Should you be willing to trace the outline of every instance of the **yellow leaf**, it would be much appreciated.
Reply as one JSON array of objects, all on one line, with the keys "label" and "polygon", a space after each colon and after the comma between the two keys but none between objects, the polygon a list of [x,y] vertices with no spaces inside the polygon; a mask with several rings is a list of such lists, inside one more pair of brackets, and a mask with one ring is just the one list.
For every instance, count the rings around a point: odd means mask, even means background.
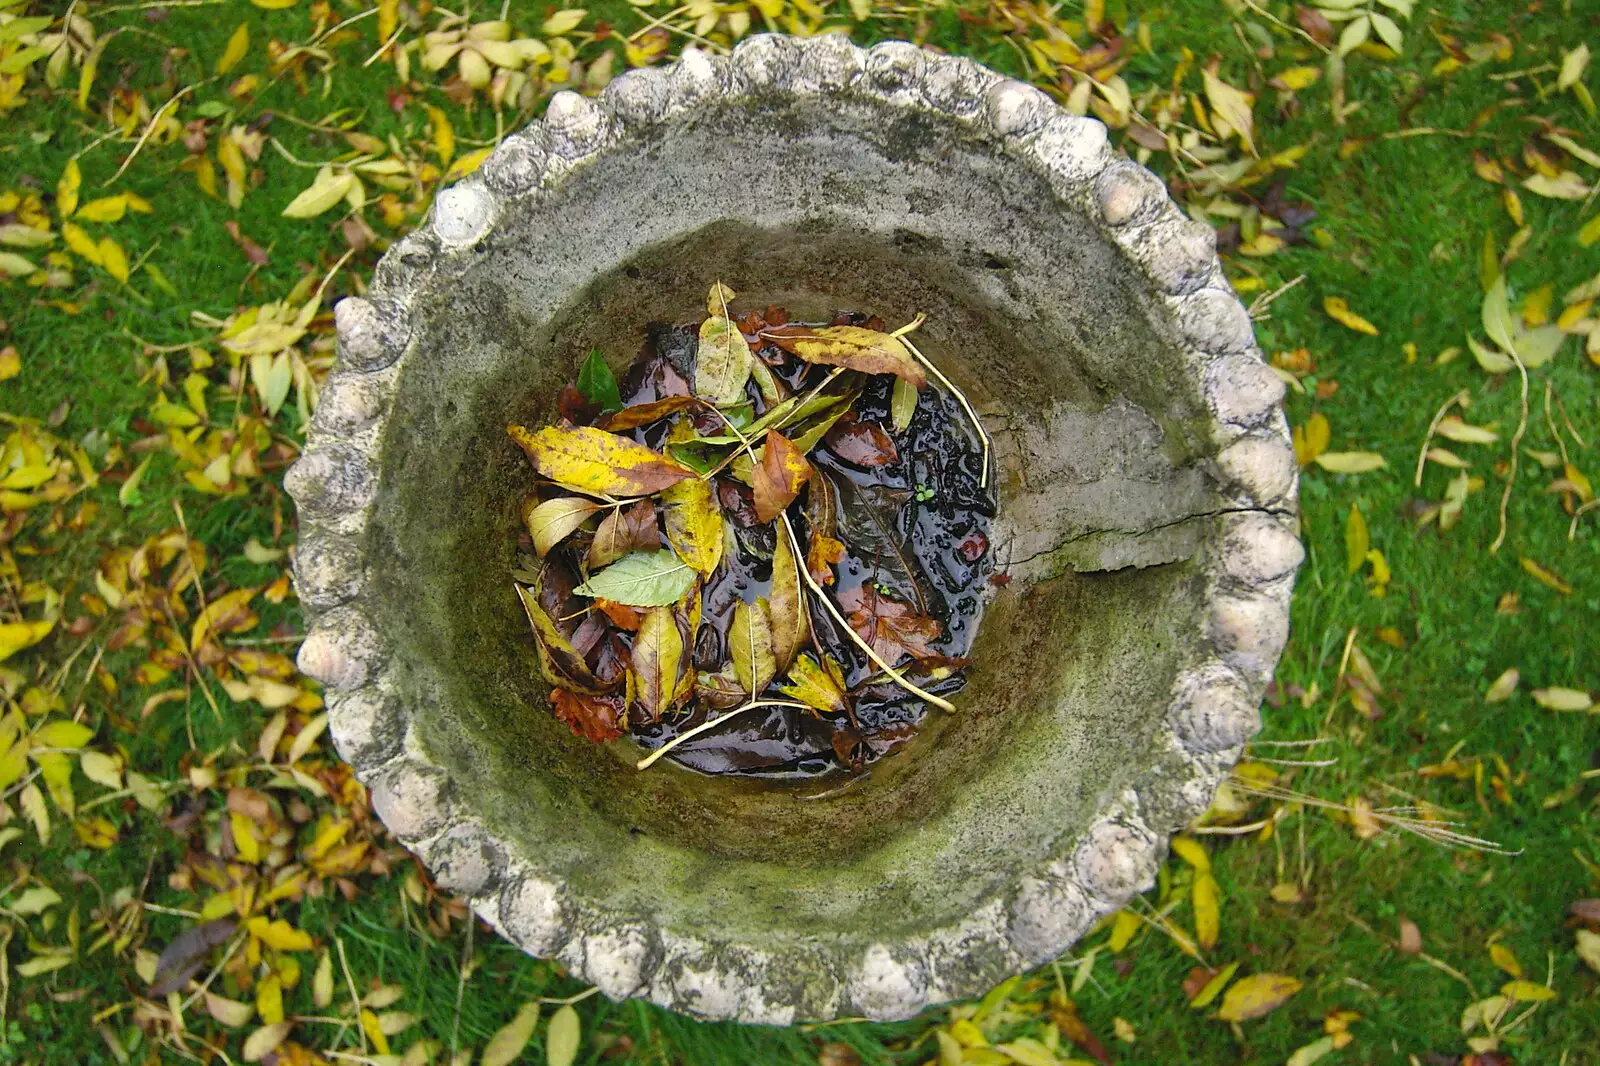
[{"label": "yellow leaf", "polygon": [[130,273],[130,267],[123,249],[109,237],[102,237],[98,244],[101,263],[106,271],[119,281],[127,283]]},{"label": "yellow leaf", "polygon": [[1207,69],[1202,74],[1205,93],[1213,112],[1213,124],[1218,127],[1217,133],[1225,139],[1230,134],[1237,134],[1242,145],[1252,156],[1256,153],[1253,138],[1253,94],[1243,92],[1223,81]]},{"label": "yellow leaf", "polygon": [[1557,81],[1557,91],[1564,91],[1577,85],[1587,66],[1590,58],[1590,53],[1586,43],[1580,43],[1577,47],[1564,53]]},{"label": "yellow leaf", "polygon": [[[1572,595],[1573,587],[1557,575],[1530,558],[1524,557],[1519,561],[1523,570],[1543,584],[1564,595]],[[3,649],[3,642],[0,642],[0,649]],[[0,655],[0,660],[5,656]]]},{"label": "yellow leaf", "polygon": [[236,849],[241,859],[248,863],[259,863],[261,856],[260,843],[255,836],[253,824],[247,816],[237,811],[230,811],[229,815],[231,832]]},{"label": "yellow leaf", "polygon": [[122,786],[122,763],[120,757],[94,751],[83,751],[79,758],[81,771],[93,782],[114,790],[120,790]]},{"label": "yellow leaf", "polygon": [[55,619],[48,619],[31,622],[22,622],[0,623],[0,662],[4,661],[17,652],[37,644],[49,634],[55,625]]},{"label": "yellow leaf", "polygon": [[493,151],[493,145],[475,150],[457,158],[449,166],[441,180],[445,182],[455,181],[476,171],[482,163]]},{"label": "yellow leaf", "polygon": [[1512,951],[1503,944],[1497,942],[1489,946],[1491,961],[1499,968],[1514,978],[1519,979],[1523,977],[1523,971]]},{"label": "yellow leaf", "polygon": [[247,927],[250,934],[258,938],[268,947],[277,951],[310,951],[313,946],[313,940],[308,934],[294,928],[287,921],[280,919],[272,920],[259,916],[248,918]]},{"label": "yellow leaf", "polygon": [[1320,411],[1311,415],[1304,427],[1297,427],[1292,435],[1297,462],[1302,466],[1308,465],[1326,450],[1331,440],[1331,426],[1328,419]]},{"label": "yellow leaf", "polygon": [[1581,227],[1576,238],[1578,243],[1584,247],[1588,247],[1600,240],[1600,215],[1596,215]]},{"label": "yellow leaf", "polygon": [[1379,454],[1371,452],[1325,452],[1314,459],[1317,464],[1330,472],[1346,474],[1357,474],[1366,473],[1386,467],[1386,460]]},{"label": "yellow leaf", "polygon": [[69,222],[63,224],[61,232],[68,248],[80,257],[95,265],[102,265],[101,250],[92,237],[78,225]]},{"label": "yellow leaf", "polygon": [[561,1007],[551,1019],[547,1029],[546,1046],[547,1066],[572,1066],[580,1046],[581,1036],[581,1023],[576,1010],[569,1004]]},{"label": "yellow leaf", "polygon": [[1549,710],[1574,712],[1589,711],[1595,703],[1586,691],[1562,687],[1548,687],[1533,690],[1531,694],[1538,705]]},{"label": "yellow leaf", "polygon": [[[291,1030],[294,1023],[280,1019],[256,1030],[244,1041],[241,1051],[241,1056],[245,1062],[258,1062],[281,1045]],[[276,982],[276,977],[268,979]]]},{"label": "yellow leaf", "polygon": [[375,1047],[378,1054],[383,1055],[391,1054],[388,1042],[376,1015],[372,1010],[363,1008],[360,1013],[360,1019],[362,1028]]},{"label": "yellow leaf", "polygon": [[1364,563],[1370,546],[1370,539],[1368,527],[1358,507],[1352,504],[1345,528],[1345,543],[1347,551],[1347,572],[1353,574],[1360,570]]},{"label": "yellow leaf", "polygon": [[280,10],[292,7],[297,3],[297,0],[251,0],[252,3],[259,8],[267,10]]},{"label": "yellow leaf", "polygon": [[81,220],[109,223],[119,221],[126,212],[128,205],[127,196],[120,195],[99,198],[84,204],[76,213],[76,217]]},{"label": "yellow leaf", "polygon": [[1520,672],[1517,668],[1513,667],[1504,671],[1489,687],[1484,696],[1485,702],[1490,703],[1502,702],[1507,699],[1516,691],[1520,678]]},{"label": "yellow leaf", "polygon": [[33,735],[33,743],[40,748],[74,750],[82,748],[93,736],[93,730],[79,722],[57,719],[44,724]]},{"label": "yellow leaf", "polygon": [[441,108],[429,104],[427,108],[432,129],[433,145],[441,166],[448,166],[454,157],[455,149],[455,139],[453,128],[447,115]]},{"label": "yellow leaf", "polygon": [[1240,961],[1234,961],[1216,973],[1196,995],[1189,1005],[1193,1009],[1201,1009],[1210,1005],[1226,986],[1240,966]]},{"label": "yellow leaf", "polygon": [[1600,935],[1585,929],[1579,929],[1576,933],[1576,951],[1581,960],[1587,964],[1595,973],[1600,973]]},{"label": "yellow leaf", "polygon": [[1556,992],[1549,987],[1525,980],[1514,980],[1503,986],[1500,993],[1513,1001],[1530,1002],[1540,1002],[1554,1000],[1557,996]]},{"label": "yellow leaf", "polygon": [[1350,310],[1347,301],[1340,297],[1331,296],[1325,297],[1323,305],[1326,313],[1344,326],[1355,331],[1374,336],[1379,335],[1379,330],[1368,320]]},{"label": "yellow leaf", "polygon": [[485,1046],[478,1066],[509,1066],[521,1053],[532,1036],[540,1014],[540,1004],[535,1001],[524,1005],[510,1022],[495,1033]]},{"label": "yellow leaf", "polygon": [[1199,873],[1210,873],[1211,866],[1208,854],[1203,846],[1191,836],[1177,836],[1172,839],[1171,846],[1172,850]]},{"label": "yellow leaf", "polygon": [[347,171],[336,172],[330,167],[322,167],[312,185],[300,193],[281,213],[284,217],[297,218],[310,218],[321,214],[333,207],[350,193],[352,185],[359,184],[359,178]]},{"label": "yellow leaf", "polygon": [[61,218],[66,218],[72,215],[77,209],[82,181],[81,171],[75,158],[69,160],[58,182],[57,191],[57,209]]},{"label": "yellow leaf", "polygon": [[219,139],[216,150],[217,160],[228,180],[227,202],[236,209],[241,206],[246,188],[248,169],[243,153],[238,143],[230,134]]},{"label": "yellow leaf", "polygon": [[1112,932],[1109,941],[1109,948],[1114,953],[1118,953],[1126,947],[1140,927],[1140,919],[1136,913],[1126,908],[1117,912],[1113,922]]},{"label": "yellow leaf", "polygon": [[1591,189],[1578,174],[1569,170],[1562,170],[1554,177],[1541,173],[1537,173],[1524,180],[1523,186],[1530,191],[1547,198],[1569,200],[1583,200],[1589,196]]},{"label": "yellow leaf", "polygon": [[587,13],[587,9],[564,9],[558,11],[543,22],[540,27],[540,33],[547,37],[557,37],[569,33],[578,27]]},{"label": "yellow leaf", "polygon": [[1192,887],[1192,901],[1195,917],[1196,938],[1201,948],[1208,950],[1216,945],[1220,928],[1220,889],[1214,877],[1209,872],[1198,872]]},{"label": "yellow leaf", "polygon": [[117,844],[119,834],[116,825],[105,817],[96,815],[73,823],[74,833],[83,844],[98,850],[108,850]]},{"label": "yellow leaf", "polygon": [[681,560],[702,574],[710,575],[721,561],[725,540],[723,516],[714,498],[708,481],[697,478],[688,478],[666,487],[661,493],[667,541]]},{"label": "yellow leaf", "polygon": [[1324,1036],[1310,1044],[1302,1046],[1292,1053],[1286,1061],[1286,1066],[1310,1066],[1319,1061],[1338,1047],[1333,1036]]},{"label": "yellow leaf", "polygon": [[1320,67],[1306,66],[1299,66],[1289,68],[1281,72],[1272,80],[1272,84],[1278,88],[1289,91],[1297,91],[1310,87],[1320,78],[1322,72]]},{"label": "yellow leaf", "polygon": [[1496,443],[1500,437],[1495,431],[1466,423],[1456,415],[1449,415],[1439,421],[1436,431],[1438,435],[1457,443],[1486,445]]},{"label": "yellow leaf", "polygon": [[255,588],[243,588],[233,590],[211,601],[196,619],[190,636],[190,649],[197,652],[212,630],[221,633],[236,632],[253,627],[258,618],[247,606],[259,590]]},{"label": "yellow leaf", "polygon": [[690,471],[632,440],[591,427],[547,426],[531,432],[523,427],[511,424],[506,431],[522,448],[538,472],[557,483],[582,493],[627,496],[650,495],[693,475]]},{"label": "yellow leaf", "polygon": [[1238,1022],[1261,1017],[1273,1011],[1302,988],[1302,981],[1292,977],[1268,973],[1252,975],[1241,980],[1228,990],[1218,1015],[1222,1021]]},{"label": "yellow leaf", "polygon": [[247,54],[249,47],[249,23],[241,22],[230,38],[222,55],[216,63],[215,70],[218,75],[226,74],[230,70]]}]

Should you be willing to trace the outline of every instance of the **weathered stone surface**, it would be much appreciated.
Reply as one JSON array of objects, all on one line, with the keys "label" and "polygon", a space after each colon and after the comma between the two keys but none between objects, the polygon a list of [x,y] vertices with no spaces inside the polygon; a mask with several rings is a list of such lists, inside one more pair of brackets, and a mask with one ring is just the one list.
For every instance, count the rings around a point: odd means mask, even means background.
[{"label": "weathered stone surface", "polygon": [[[781,1024],[859,1014],[888,1021],[969,994],[1068,949],[1090,924],[1151,882],[1169,833],[1199,814],[1260,719],[1256,700],[1287,638],[1287,594],[1302,551],[1292,535],[1296,472],[1276,380],[1258,359],[1248,315],[1219,276],[1211,231],[1179,214],[1158,179],[1112,153],[1101,123],[1065,113],[1037,90],[961,60],[890,41],[862,50],[840,35],[800,40],[753,35],[724,58],[687,48],[678,64],[624,74],[596,98],[557,94],[544,120],[508,138],[476,174],[440,193],[429,224],[391,246],[367,295],[335,306],[341,357],[286,486],[302,511],[295,575],[309,624],[300,666],[327,684],[332,739],[369,787],[377,816],[524,951],[557,957],[612,998],[642,996],[696,1016]],[[538,418],[590,348],[620,357],[635,349],[641,322],[692,318],[716,276],[752,300],[824,316],[841,307],[867,308],[898,324],[926,311],[916,342],[973,399],[992,435],[1000,510],[990,542],[1011,584],[991,587],[960,716],[934,716],[914,744],[853,787],[799,803],[789,786],[757,788],[662,767],[636,773],[626,750],[585,744],[552,718],[509,573],[517,564],[515,506],[530,478],[503,425]]]}]

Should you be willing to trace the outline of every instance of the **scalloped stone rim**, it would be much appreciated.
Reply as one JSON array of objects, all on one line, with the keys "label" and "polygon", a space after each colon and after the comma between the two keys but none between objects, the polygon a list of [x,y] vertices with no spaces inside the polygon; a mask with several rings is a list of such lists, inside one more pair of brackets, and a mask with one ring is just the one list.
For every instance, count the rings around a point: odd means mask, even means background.
[{"label": "scalloped stone rim", "polygon": [[[594,99],[558,92],[544,119],[505,139],[475,175],[439,193],[427,224],[392,248],[378,268],[369,298],[348,297],[334,307],[341,356],[305,451],[284,481],[300,508],[303,545],[295,569],[310,627],[298,663],[329,687],[330,726],[336,745],[370,787],[377,814],[483,917],[528,953],[558,957],[614,1000],[637,995],[695,1016],[777,1024],[850,1013],[883,1021],[909,1017],[933,1003],[985,990],[977,978],[955,976],[950,959],[982,955],[986,983],[1063,953],[1096,920],[1150,885],[1171,832],[1199,812],[1258,724],[1260,693],[1287,640],[1289,586],[1304,554],[1294,535],[1296,467],[1283,418],[1275,413],[1283,389],[1256,349],[1248,314],[1221,277],[1211,230],[1185,217],[1153,174],[1111,153],[1101,123],[1066,113],[1035,87],[996,75],[966,58],[939,56],[898,40],[863,49],[836,35],[807,39],[762,34],[742,40],[727,58],[688,48],[672,66],[630,71]],[[838,988],[800,1004],[785,998],[781,960],[734,944],[708,945],[589,907],[527,858],[509,853],[464,808],[448,778],[416,745],[403,707],[385,693],[386,648],[361,607],[367,563],[363,541],[385,419],[411,336],[410,305],[443,258],[472,256],[523,197],[537,197],[640,133],[727,98],[844,93],[892,108],[933,112],[965,125],[1047,181],[1063,209],[1089,217],[1164,298],[1213,418],[1214,473],[1239,510],[1219,525],[1204,554],[1210,655],[1190,664],[1174,683],[1167,717],[1169,769],[1142,795],[1128,789],[1072,845],[965,922],[920,937],[871,945],[864,953],[823,958]],[[1163,824],[1147,824],[1146,809],[1164,810]]]}]

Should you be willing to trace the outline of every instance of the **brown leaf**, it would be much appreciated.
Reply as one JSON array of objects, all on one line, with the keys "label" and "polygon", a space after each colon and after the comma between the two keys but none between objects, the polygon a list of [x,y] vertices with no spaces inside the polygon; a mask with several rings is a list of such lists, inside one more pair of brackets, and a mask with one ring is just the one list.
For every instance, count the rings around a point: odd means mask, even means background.
[{"label": "brown leaf", "polygon": [[776,673],[783,673],[809,638],[809,613],[806,608],[797,562],[792,551],[789,536],[780,529],[773,558],[769,605],[772,634],[772,646]]},{"label": "brown leaf", "polygon": [[1075,1005],[1069,1000],[1065,1006],[1058,1006],[1050,1011],[1050,1017],[1062,1034],[1098,1062],[1109,1066],[1114,1060],[1105,1046],[1089,1028],[1079,1015]]},{"label": "brown leaf", "polygon": [[661,399],[632,405],[604,416],[596,424],[596,428],[614,432],[638,427],[693,407],[701,406],[704,402],[693,396],[668,396]]},{"label": "brown leaf", "polygon": [[163,950],[158,958],[150,993],[154,997],[163,997],[184,987],[191,976],[200,969],[210,951],[228,940],[237,928],[237,922],[231,918],[220,918],[193,926],[181,933]]},{"label": "brown leaf", "polygon": [[1581,922],[1600,929],[1600,899],[1590,898],[1578,900],[1569,905],[1569,915]]},{"label": "brown leaf", "polygon": [[1205,967],[1197,966],[1192,968],[1182,984],[1185,1000],[1193,1001],[1199,994],[1219,972]]},{"label": "brown leaf", "polygon": [[589,495],[642,496],[651,495],[694,474],[664,456],[629,439],[591,427],[551,425],[532,432],[519,425],[509,425],[506,431],[520,445],[539,474],[566,487]]},{"label": "brown leaf", "polygon": [[1398,950],[1403,953],[1411,955],[1419,954],[1422,950],[1422,939],[1419,928],[1416,923],[1409,918],[1401,917],[1399,921],[1399,933]]},{"label": "brown leaf", "polygon": [[752,486],[757,517],[760,522],[771,522],[793,502],[803,485],[813,472],[813,468],[802,452],[787,438],[773,429],[768,429],[761,462],[752,466]]},{"label": "brown leaf", "polygon": [[225,228],[233,240],[251,263],[256,266],[266,266],[269,261],[269,254],[260,245],[244,235],[241,230],[237,221],[230,219],[224,223]]},{"label": "brown leaf", "polygon": [[814,329],[802,326],[786,325],[765,330],[761,336],[808,363],[844,367],[870,374],[893,374],[921,388],[926,382],[926,376],[921,366],[899,339],[888,334],[855,326],[831,326]]},{"label": "brown leaf", "polygon": [[649,551],[657,550],[661,544],[654,503],[649,499],[643,499],[630,508],[616,508],[603,520],[598,528],[586,558],[586,564],[592,570],[609,565],[635,549]]},{"label": "brown leaf", "polygon": [[877,422],[845,422],[841,421],[828,432],[825,439],[830,448],[841,458],[855,465],[863,467],[877,467],[897,462],[899,458],[894,441]]},{"label": "brown leaf", "polygon": [[1331,23],[1321,11],[1316,8],[1302,4],[1297,4],[1295,9],[1296,19],[1301,28],[1320,44],[1325,47],[1333,45],[1334,35]]},{"label": "brown leaf", "polygon": [[861,1066],[861,1056],[850,1045],[838,1042],[833,1042],[825,1045],[819,1049],[818,1058],[818,1066]]},{"label": "brown leaf", "polygon": [[602,598],[595,600],[595,604],[618,628],[630,632],[636,632],[642,623],[643,613],[638,608]]},{"label": "brown leaf", "polygon": [[928,644],[941,636],[942,628],[937,619],[917,614],[910,605],[884,596],[869,582],[841,592],[837,596],[840,607],[847,613],[847,622],[881,657],[892,665],[907,656],[920,659],[938,654]]},{"label": "brown leaf", "polygon": [[562,688],[554,688],[552,692],[552,701],[556,718],[569,726],[573,733],[596,743],[605,743],[622,736],[624,731],[621,724],[624,700],[618,696],[594,696],[572,692]]},{"label": "brown leaf", "polygon": [[819,533],[814,530],[811,534],[807,555],[807,567],[814,581],[819,585],[826,586],[834,583],[836,577],[831,565],[841,562],[845,553],[845,546],[841,541]]}]

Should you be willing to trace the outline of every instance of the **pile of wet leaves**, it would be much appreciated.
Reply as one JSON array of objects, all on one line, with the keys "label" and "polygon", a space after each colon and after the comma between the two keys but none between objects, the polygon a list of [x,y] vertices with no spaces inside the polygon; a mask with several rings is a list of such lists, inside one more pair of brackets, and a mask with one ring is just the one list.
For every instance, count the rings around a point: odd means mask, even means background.
[{"label": "pile of wet leaves", "polygon": [[996,506],[988,484],[988,439],[969,404],[908,339],[920,320],[890,334],[875,316],[843,312],[828,322],[792,323],[783,308],[735,312],[733,290],[716,283],[699,326],[651,323],[639,353],[620,381],[600,353],[592,352],[559,400],[560,420],[537,430],[508,426],[539,478],[521,505],[529,548],[513,577],[532,626],[555,714],[577,734],[600,744],[630,733],[647,750],[641,769],[665,755],[700,772],[794,779],[862,769],[914,737],[931,706],[951,711],[947,696],[962,687],[990,566],[987,526]]}]

